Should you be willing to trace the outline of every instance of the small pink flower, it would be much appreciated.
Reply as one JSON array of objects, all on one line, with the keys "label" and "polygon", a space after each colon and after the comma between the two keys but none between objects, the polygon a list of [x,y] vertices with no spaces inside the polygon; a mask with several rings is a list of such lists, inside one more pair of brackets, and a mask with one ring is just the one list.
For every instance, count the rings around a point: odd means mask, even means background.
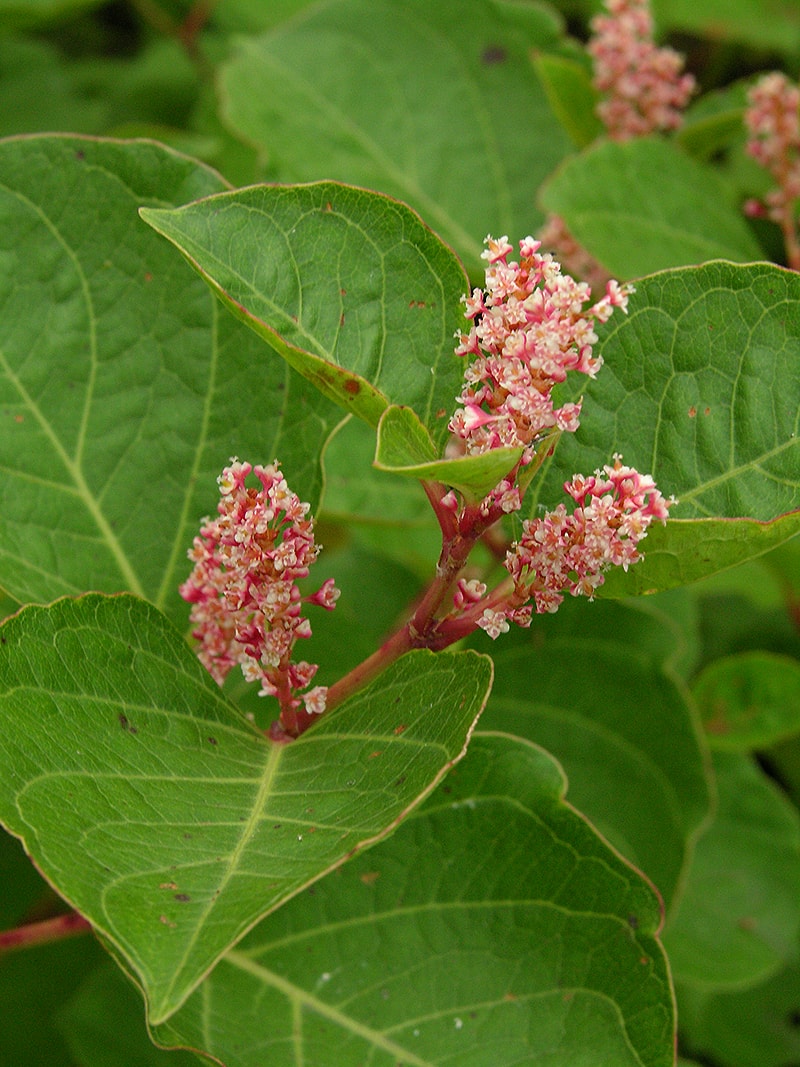
[{"label": "small pink flower", "polygon": [[478,620],[478,626],[482,628],[492,639],[496,639],[500,634],[508,632],[510,627],[504,613],[500,611],[491,610],[487,608]]}]

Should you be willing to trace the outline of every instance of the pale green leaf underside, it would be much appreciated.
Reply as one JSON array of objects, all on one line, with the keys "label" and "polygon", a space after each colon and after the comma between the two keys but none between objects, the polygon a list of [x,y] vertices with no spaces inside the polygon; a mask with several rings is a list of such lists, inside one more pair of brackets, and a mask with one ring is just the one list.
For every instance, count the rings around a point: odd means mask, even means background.
[{"label": "pale green leaf underside", "polygon": [[382,195],[327,181],[302,186],[259,186],[214,197],[173,211],[143,211],[143,218],[176,245],[232,311],[255,330],[283,358],[337,404],[374,426],[390,402],[411,406],[437,442],[442,443],[463,372],[463,363],[454,353],[454,335],[464,320],[459,300],[468,283],[455,256],[407,206]]},{"label": "pale green leaf underside", "polygon": [[505,448],[475,456],[466,456],[454,459],[440,459],[430,436],[413,411],[408,408],[393,406],[386,410],[379,423],[375,463],[378,469],[414,478],[440,482],[460,490],[470,499],[480,499],[496,486],[511,470],[521,457],[522,449]]},{"label": "pale green leaf underside", "polygon": [[[593,1060],[621,1067],[669,1067],[673,1061],[673,1009],[666,963],[655,935],[660,921],[656,895],[563,799],[565,781],[555,761],[537,747],[506,736],[476,734],[467,757],[436,793],[387,840],[266,919],[219,966],[175,1016],[155,1036],[168,1045],[188,1044],[212,1053],[231,1067],[358,1067],[362,1065],[422,1067],[511,1067],[525,1062],[574,1067],[591,1047]],[[236,1016],[225,1008],[235,1000]]]},{"label": "pale green leaf underside", "polygon": [[44,601],[89,590],[130,591],[148,597],[177,621],[187,616],[176,589],[191,567],[184,556],[202,516],[213,510],[217,497],[215,478],[231,455],[266,464],[278,456],[293,489],[315,505],[321,492],[319,454],[340,414],[278,361],[254,373],[263,346],[226,314],[176,253],[138,220],[138,206],[148,203],[164,207],[219,191],[225,184],[214,172],[157,144],[58,136],[12,138],[0,143],[0,229],[14,238],[0,254],[0,539],[0,584],[19,600]]},{"label": "pale green leaf underside", "polygon": [[145,990],[151,1021],[168,1018],[220,956],[257,920],[352,853],[376,840],[428,791],[462,752],[491,682],[491,661],[471,653],[412,653],[290,745],[272,744],[224,699],[177,632],[149,604],[128,596],[91,596],[26,609],[3,624],[0,672],[0,817],[63,896],[88,917]]},{"label": "pale green leaf underside", "polygon": [[553,20],[534,5],[515,5],[509,10],[485,0],[403,0],[340,0],[319,4],[305,16],[266,36],[241,41],[234,57],[221,70],[220,83],[226,124],[264,152],[280,181],[297,182],[325,177],[372,188],[407,202],[459,253],[473,275],[481,272],[480,254],[485,233],[526,235],[543,220],[534,202],[535,190],[570,149],[568,138],[554,115],[530,63],[531,49],[546,49],[556,42]]}]

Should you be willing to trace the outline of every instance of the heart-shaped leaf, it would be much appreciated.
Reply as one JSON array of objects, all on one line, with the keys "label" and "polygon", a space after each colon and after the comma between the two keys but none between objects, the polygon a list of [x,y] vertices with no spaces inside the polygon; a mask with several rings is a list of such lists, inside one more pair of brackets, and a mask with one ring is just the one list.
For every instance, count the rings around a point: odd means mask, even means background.
[{"label": "heart-shaped leaf", "polygon": [[619,451],[626,462],[654,476],[662,493],[679,498],[665,529],[653,528],[643,546],[645,562],[609,579],[609,593],[652,591],[690,582],[767,551],[800,530],[800,276],[769,264],[738,265],[719,261],[695,268],[666,271],[638,281],[628,316],[617,316],[603,329],[601,350],[605,363],[596,380],[587,385],[579,431],[574,435],[563,435],[545,479],[536,479],[528,495],[531,514],[540,502],[551,506],[563,499],[562,483],[578,471],[589,473]]},{"label": "heart-shaped leaf", "polygon": [[281,182],[302,182],[326,177],[379,190],[412,205],[457,251],[472,272],[479,273],[483,237],[488,232],[527,234],[542,221],[533,199],[537,188],[570,149],[569,139],[553,114],[529,59],[532,50],[546,50],[558,42],[559,23],[552,13],[539,5],[499,4],[486,0],[403,0],[337,0],[320,5],[272,34],[240,41],[236,54],[221,72],[220,83],[225,120],[233,130],[264,151]]},{"label": "heart-shaped leaf", "polygon": [[453,336],[464,321],[459,299],[469,284],[456,258],[410,208],[387,197],[328,181],[304,186],[259,186],[218,196],[174,210],[145,210],[142,217],[182,251],[233,313],[249,324],[273,349],[333,401],[375,427],[389,403],[404,403],[412,407],[438,444],[447,436],[447,419],[460,388],[464,362],[455,356]]},{"label": "heart-shaped leaf", "polygon": [[[624,622],[625,608],[606,605],[604,633],[584,634],[579,621],[594,609],[586,603],[571,632],[551,634],[547,627],[539,627],[530,635],[521,631],[509,633],[493,652],[498,674],[483,725],[509,732],[545,746],[562,764],[569,779],[572,800],[617,849],[652,879],[670,909],[678,891],[693,841],[709,807],[705,754],[684,691],[646,648],[634,647]],[[618,628],[614,617],[623,617]]]},{"label": "heart-shaped leaf", "polygon": [[67,900],[86,915],[145,991],[151,1021],[158,1022],[172,1014],[220,956],[261,917],[354,852],[376,841],[422,798],[461,754],[491,685],[491,661],[473,653],[410,653],[290,745],[271,742],[224,699],[179,635],[155,609],[134,597],[90,595],[44,607],[28,607],[2,625],[0,672],[0,819],[23,842],[41,870]]},{"label": "heart-shaped leaf", "polygon": [[231,455],[268,463],[278,456],[292,488],[315,506],[321,490],[319,453],[341,414],[279,361],[265,362],[260,341],[229,316],[170,247],[137,218],[140,204],[171,205],[219,191],[225,183],[211,170],[153,143],[47,136],[0,141],[0,229],[13,237],[0,259],[0,448],[0,584],[20,600],[44,601],[89,590],[130,591],[147,597],[181,623],[187,615],[176,589],[190,569],[185,557],[200,518],[216,505],[215,478]]},{"label": "heart-shaped leaf", "polygon": [[176,1015],[154,1031],[160,1043],[200,1048],[231,1067],[302,1067],[358,1067],[366,1063],[431,1067],[449,1062],[479,1067],[510,1067],[524,1063],[574,1064],[588,1061],[623,1067],[671,1067],[674,1055],[674,1016],[667,965],[656,936],[660,921],[658,900],[652,890],[564,800],[565,780],[559,767],[542,749],[505,736],[476,734],[466,759],[435,794],[386,841],[269,917],[224,959]]},{"label": "heart-shaped leaf", "polygon": [[655,138],[637,138],[624,143],[606,141],[595,144],[579,155],[569,158],[540,191],[540,202],[549,211],[562,217],[576,240],[618,279],[636,278],[665,268],[701,263],[718,258],[745,261],[761,259],[763,254],[746,224],[734,192],[715,170],[685,155],[675,143]]}]

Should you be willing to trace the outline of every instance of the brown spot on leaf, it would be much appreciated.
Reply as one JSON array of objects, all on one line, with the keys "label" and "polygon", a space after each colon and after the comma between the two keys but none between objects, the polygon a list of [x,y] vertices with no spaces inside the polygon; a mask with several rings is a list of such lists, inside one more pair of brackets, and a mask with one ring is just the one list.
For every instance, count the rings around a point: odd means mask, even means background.
[{"label": "brown spot on leaf", "polygon": [[359,877],[362,883],[367,886],[373,885],[380,876],[380,872],[378,871],[363,872]]},{"label": "brown spot on leaf", "polygon": [[688,418],[695,418],[697,414],[697,408],[693,405],[688,408]]},{"label": "brown spot on leaf", "polygon": [[482,62],[486,65],[494,65],[505,62],[508,54],[506,49],[502,45],[496,44],[490,44],[485,47],[481,55]]},{"label": "brown spot on leaf", "polygon": [[210,735],[207,739],[208,743],[214,746],[218,745],[218,741],[215,737],[211,736]]},{"label": "brown spot on leaf", "polygon": [[177,883],[173,881],[168,882],[160,883],[159,888],[164,889],[174,890],[178,889]]},{"label": "brown spot on leaf", "polygon": [[400,724],[393,730],[394,736],[398,736],[404,732],[407,728],[406,724]]},{"label": "brown spot on leaf", "polygon": [[182,903],[189,902],[191,899],[190,895],[185,893],[176,893],[174,899],[177,901]]},{"label": "brown spot on leaf", "polygon": [[360,392],[360,384],[351,378],[344,383],[344,389],[349,395],[354,396]]}]

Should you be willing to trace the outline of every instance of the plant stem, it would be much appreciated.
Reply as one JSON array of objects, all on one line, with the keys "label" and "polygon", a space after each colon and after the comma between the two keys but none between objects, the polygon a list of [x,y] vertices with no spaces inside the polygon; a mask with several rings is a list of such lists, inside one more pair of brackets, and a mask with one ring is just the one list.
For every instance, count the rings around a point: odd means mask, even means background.
[{"label": "plant stem", "polygon": [[75,911],[5,931],[0,931],[0,953],[31,947],[35,945],[59,940],[85,933],[91,930],[91,924],[81,915]]}]

